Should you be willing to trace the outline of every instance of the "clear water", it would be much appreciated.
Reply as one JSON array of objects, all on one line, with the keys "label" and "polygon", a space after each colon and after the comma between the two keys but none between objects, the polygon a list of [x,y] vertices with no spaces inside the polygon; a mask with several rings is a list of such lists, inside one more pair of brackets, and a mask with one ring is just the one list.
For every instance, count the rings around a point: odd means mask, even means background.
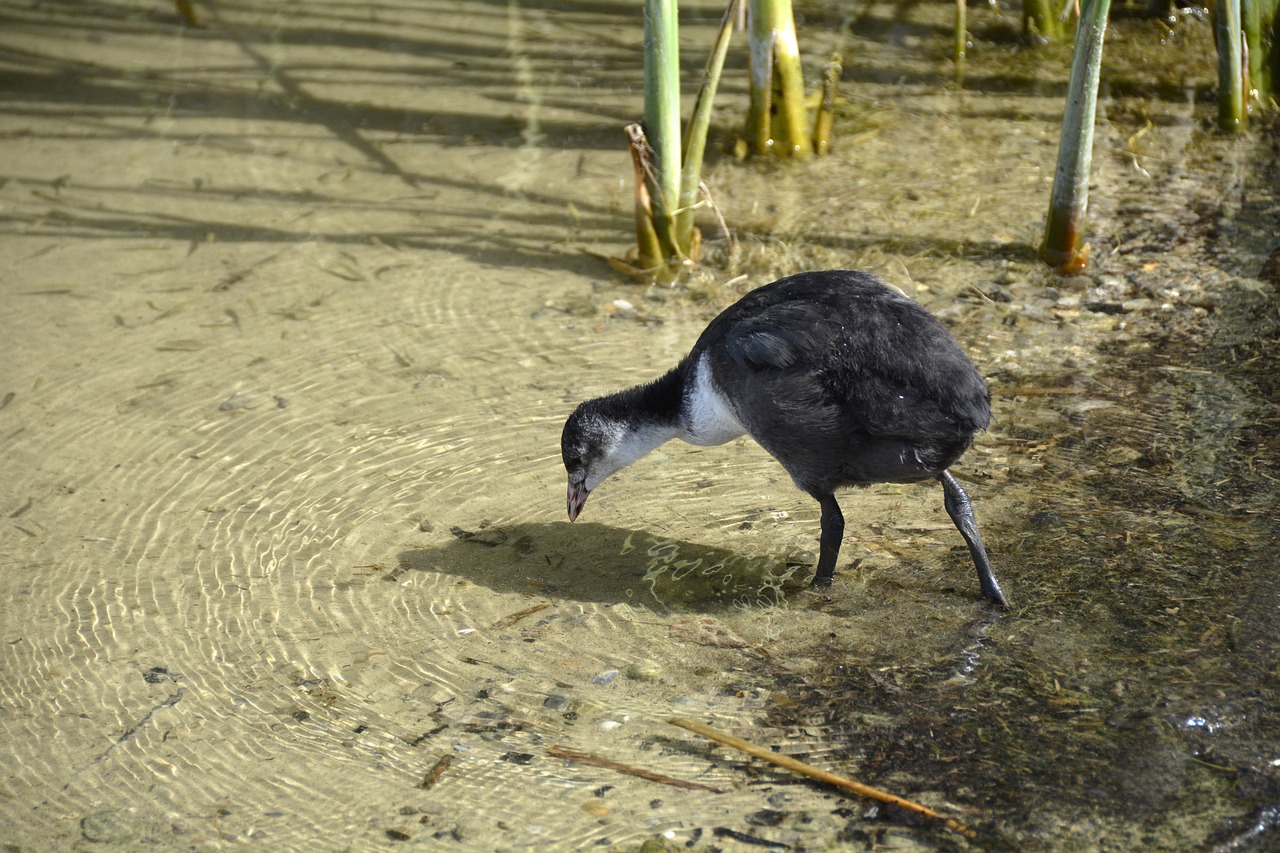
[{"label": "clear water", "polygon": [[[687,291],[622,282],[600,257],[625,253],[631,228],[630,168],[619,128],[640,113],[640,20],[634,5],[455,2],[196,4],[204,26],[185,29],[166,3],[10,3],[0,37],[1,394],[0,585],[0,825],[15,850],[97,847],[335,849],[442,843],[461,849],[635,849],[651,838],[706,851],[757,839],[802,849],[969,846],[952,832],[867,812],[867,803],[757,765],[664,722],[688,716],[959,816],[996,849],[1197,849],[1237,839],[1266,844],[1280,750],[1276,712],[1274,295],[1257,271],[1273,245],[1274,199],[1266,152],[1216,137],[1210,130],[1211,33],[1202,21],[1116,20],[1099,125],[1090,277],[1056,280],[1034,258],[1053,166],[1066,50],[1024,51],[1002,37],[1015,23],[991,10],[970,10],[977,38],[963,89],[950,80],[946,5],[803,9],[802,44],[811,58],[844,49],[846,77],[835,156],[802,169],[718,159],[708,176],[735,243],[704,222],[713,263]],[[844,497],[849,534],[831,598],[803,593],[816,544],[817,510],[757,446],[665,447],[600,488],[578,524],[566,523],[558,430],[578,400],[655,376],[682,356],[708,318],[746,288],[803,268],[869,267],[913,295],[949,322],[993,386],[996,422],[959,465],[1014,612],[991,614],[936,488],[885,486]],[[719,790],[689,790],[548,754],[559,746]],[[694,77],[719,10],[688,5],[685,62]],[[746,101],[738,51],[719,112],[719,140],[727,145]]]}]

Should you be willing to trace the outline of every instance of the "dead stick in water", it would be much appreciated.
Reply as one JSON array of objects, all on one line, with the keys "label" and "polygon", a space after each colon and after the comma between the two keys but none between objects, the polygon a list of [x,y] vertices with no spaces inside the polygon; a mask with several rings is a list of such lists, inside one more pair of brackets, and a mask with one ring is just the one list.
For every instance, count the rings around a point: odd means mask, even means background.
[{"label": "dead stick in water", "polygon": [[496,621],[494,625],[495,628],[503,628],[511,626],[530,615],[541,611],[550,607],[551,603],[540,603],[504,617]]},{"label": "dead stick in water", "polygon": [[685,789],[696,790],[705,790],[715,793],[723,793],[722,789],[695,782],[690,782],[656,773],[628,765],[600,756],[563,747],[552,746],[546,751],[549,757],[564,759],[601,767],[648,780],[662,783]]},{"label": "dead stick in water", "polygon": [[940,814],[922,805],[828,772],[785,755],[760,747],[697,722],[682,718],[669,718],[667,722],[776,765],[868,798],[891,804],[908,811],[943,822],[947,827],[975,839],[976,833],[957,821]]},{"label": "dead stick in water", "polygon": [[436,763],[424,778],[419,787],[423,789],[431,789],[438,781],[443,774],[451,765],[453,761],[453,754],[445,754]]}]

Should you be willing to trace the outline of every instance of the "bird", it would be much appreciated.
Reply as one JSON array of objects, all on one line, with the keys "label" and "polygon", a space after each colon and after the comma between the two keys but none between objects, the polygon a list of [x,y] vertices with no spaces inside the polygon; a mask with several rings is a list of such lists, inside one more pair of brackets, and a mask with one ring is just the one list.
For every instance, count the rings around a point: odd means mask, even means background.
[{"label": "bird", "polygon": [[673,438],[698,446],[720,445],[746,434],[781,464],[797,487],[819,502],[820,511],[819,555],[810,589],[821,592],[831,587],[844,534],[844,519],[835,491],[881,483],[941,482],[946,511],[966,542],[978,574],[982,596],[1003,608],[1010,606],[993,572],[968,496],[949,470],[990,422],[990,395],[985,381],[949,331],[921,305],[867,271],[831,270],[797,273],[752,290],[712,320],[677,366],[653,381],[582,402],[566,419],[560,445],[568,479],[567,506],[570,521],[577,520],[588,498],[605,479]]}]

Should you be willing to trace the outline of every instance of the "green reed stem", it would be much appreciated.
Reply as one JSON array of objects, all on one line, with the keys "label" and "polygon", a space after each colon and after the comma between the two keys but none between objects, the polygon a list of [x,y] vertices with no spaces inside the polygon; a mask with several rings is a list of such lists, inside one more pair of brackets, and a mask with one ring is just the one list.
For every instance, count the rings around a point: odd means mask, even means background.
[{"label": "green reed stem", "polygon": [[679,205],[675,215],[675,247],[684,258],[691,250],[693,241],[694,213],[701,181],[701,172],[714,100],[732,34],[732,28],[740,0],[730,0],[726,10],[685,132],[684,153],[679,195]]},{"label": "green reed stem", "polygon": [[1242,25],[1247,46],[1248,72],[1249,87],[1256,91],[1262,104],[1274,106],[1277,94],[1275,86],[1280,77],[1280,40],[1276,34],[1277,13],[1280,2],[1276,0],[1242,0]]},{"label": "green reed stem", "polygon": [[1055,8],[1061,5],[1062,0],[1023,0],[1023,22],[1024,32],[1032,41],[1049,42],[1060,42],[1067,33],[1067,27],[1061,8]]},{"label": "green reed stem", "polygon": [[774,153],[783,156],[805,158],[812,154],[812,144],[807,128],[804,85],[791,0],[749,0],[751,91],[747,126],[749,140],[756,154]]},{"label": "green reed stem", "polygon": [[678,40],[678,13],[676,0],[644,0],[644,25],[645,131],[653,152],[650,201],[654,228],[660,244],[666,249],[673,247],[672,222],[673,206],[678,205],[681,175],[679,55]]},{"label": "green reed stem", "polygon": [[1241,132],[1247,123],[1246,91],[1242,53],[1241,0],[1219,0],[1216,7],[1216,20],[1219,60],[1218,64],[1219,84],[1218,122],[1220,129],[1230,132]]},{"label": "green reed stem", "polygon": [[1049,264],[1060,271],[1077,271],[1085,265],[1087,253],[1082,248],[1083,227],[1087,210],[1097,93],[1110,0],[1083,0],[1074,46],[1067,100],[1044,242],[1039,253]]}]

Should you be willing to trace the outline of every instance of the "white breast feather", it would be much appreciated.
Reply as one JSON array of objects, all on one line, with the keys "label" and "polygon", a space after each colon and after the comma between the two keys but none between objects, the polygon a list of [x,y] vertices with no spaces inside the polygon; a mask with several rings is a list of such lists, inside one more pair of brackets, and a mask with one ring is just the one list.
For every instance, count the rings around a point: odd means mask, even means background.
[{"label": "white breast feather", "polygon": [[685,395],[683,417],[686,434],[681,437],[689,443],[702,446],[719,445],[745,434],[746,430],[736,416],[724,395],[713,381],[707,357],[704,353],[695,366],[693,380]]}]

